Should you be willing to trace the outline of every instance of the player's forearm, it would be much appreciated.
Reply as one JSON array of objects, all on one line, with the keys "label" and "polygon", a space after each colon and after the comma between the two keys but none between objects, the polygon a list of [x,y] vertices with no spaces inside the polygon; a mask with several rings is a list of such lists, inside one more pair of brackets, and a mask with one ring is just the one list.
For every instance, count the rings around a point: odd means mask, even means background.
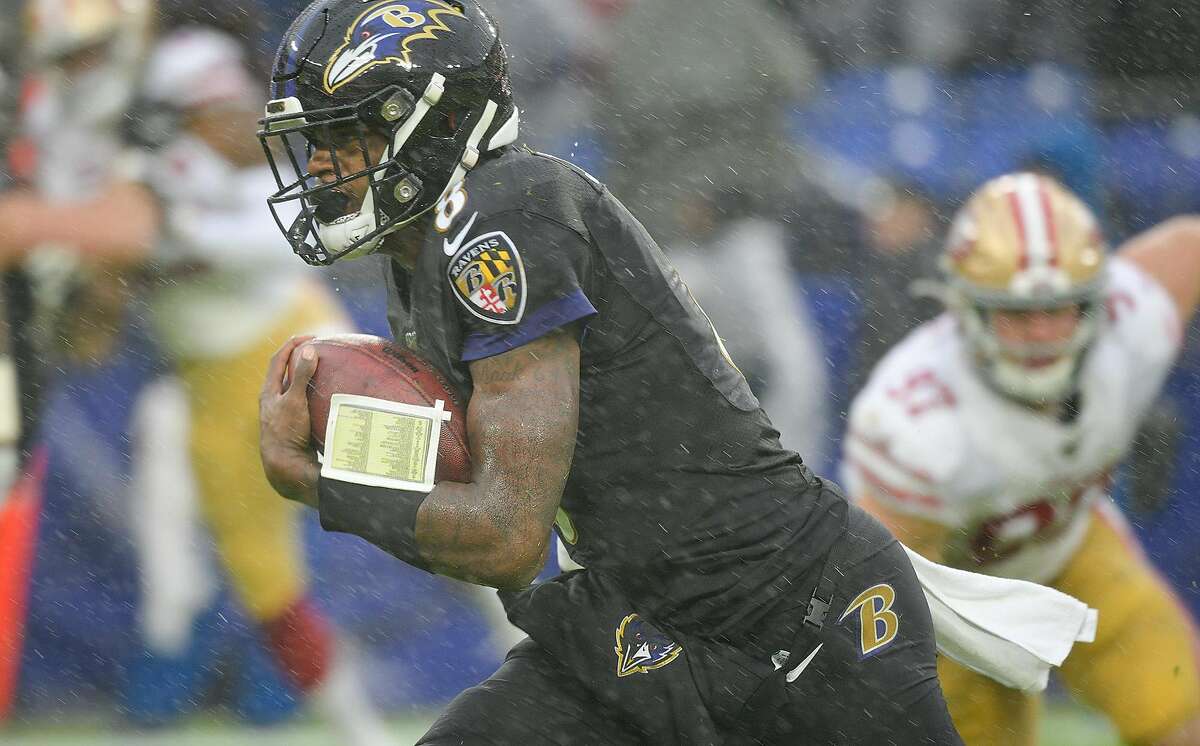
[{"label": "player's forearm", "polygon": [[527,586],[544,565],[548,549],[548,528],[529,518],[518,515],[509,501],[490,496],[476,484],[439,483],[428,496],[419,494],[321,478],[319,482],[317,505],[323,529],[354,534],[414,566],[461,580],[499,588],[516,589]]},{"label": "player's forearm", "polygon": [[942,562],[944,558],[946,542],[950,530],[942,525],[931,521],[903,514],[888,508],[873,495],[868,493],[860,495],[856,501],[858,505],[876,518],[902,543],[913,551],[934,562]]},{"label": "player's forearm", "polygon": [[579,348],[572,330],[560,329],[517,349],[472,363],[473,391],[466,418],[473,465],[472,484],[441,484],[428,496],[417,517],[417,540],[422,554],[442,573],[498,587],[523,587],[535,577],[545,561],[550,528],[560,502],[572,460],[578,422]]},{"label": "player's forearm", "polygon": [[532,582],[544,565],[549,547],[549,526],[532,516],[524,515],[512,508],[512,502],[489,495],[474,484],[441,483],[422,504],[416,520],[416,541],[421,554],[436,572],[470,582],[505,589],[520,589]]},{"label": "player's forearm", "polygon": [[16,251],[29,251],[46,244],[64,245],[88,257],[126,263],[138,263],[150,254],[158,234],[160,219],[157,206],[149,193],[138,185],[126,183],[114,185],[103,195],[95,199],[76,203],[53,203],[27,192],[14,193],[0,201],[0,223],[4,228],[4,244]]},{"label": "player's forearm", "polygon": [[520,588],[528,584],[542,568],[548,552],[550,530],[563,492],[573,456],[578,420],[579,347],[571,331],[554,332],[519,348],[472,364],[474,387],[467,414],[468,433],[474,474],[470,484],[441,482],[426,496],[321,479],[319,497],[322,524],[328,529],[355,533],[409,563],[452,577],[499,588]]},{"label": "player's forearm", "polygon": [[1174,301],[1182,320],[1185,325],[1200,302],[1200,216],[1188,215],[1173,218],[1133,238],[1122,247],[1120,256],[1135,264],[1158,281],[1167,291]]}]

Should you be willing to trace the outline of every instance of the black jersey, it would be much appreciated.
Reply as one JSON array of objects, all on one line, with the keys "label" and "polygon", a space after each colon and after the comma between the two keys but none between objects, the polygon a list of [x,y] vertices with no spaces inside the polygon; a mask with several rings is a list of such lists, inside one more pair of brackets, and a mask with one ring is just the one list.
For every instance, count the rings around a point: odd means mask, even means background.
[{"label": "black jersey", "polygon": [[395,337],[444,370],[465,393],[472,389],[468,363],[515,348],[562,326],[577,330],[581,351],[579,426],[576,447],[555,528],[574,560],[617,581],[642,613],[668,622],[673,629],[721,632],[761,614],[824,553],[841,532],[840,511],[829,510],[836,493],[812,488],[816,481],[797,455],[782,448],[774,429],[700,308],[649,234],[604,187],[578,168],[551,157],[511,147],[481,163],[455,194],[441,204],[412,274],[393,263],[389,278],[389,315]]}]

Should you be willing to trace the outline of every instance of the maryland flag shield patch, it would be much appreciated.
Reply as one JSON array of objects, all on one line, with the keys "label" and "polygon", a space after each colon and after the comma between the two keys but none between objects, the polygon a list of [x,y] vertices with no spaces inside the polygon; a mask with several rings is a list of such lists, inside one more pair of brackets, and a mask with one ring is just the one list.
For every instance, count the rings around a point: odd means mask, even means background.
[{"label": "maryland flag shield patch", "polygon": [[472,240],[456,253],[450,262],[446,272],[455,296],[474,315],[489,322],[509,325],[516,324],[522,319],[526,298],[526,282],[524,269],[520,255],[510,238],[502,231],[485,234]]}]

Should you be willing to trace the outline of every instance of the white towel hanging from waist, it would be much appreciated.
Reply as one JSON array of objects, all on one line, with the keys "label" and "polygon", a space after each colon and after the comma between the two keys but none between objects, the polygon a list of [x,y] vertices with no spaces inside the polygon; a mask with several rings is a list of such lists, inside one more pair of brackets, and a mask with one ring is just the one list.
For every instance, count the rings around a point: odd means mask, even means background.
[{"label": "white towel hanging from waist", "polygon": [[1038,692],[1046,687],[1050,668],[1061,664],[1076,642],[1092,642],[1095,637],[1098,612],[1071,596],[1032,582],[983,575],[936,564],[905,547],[926,597],[933,619],[938,651],[955,661],[1012,688],[1027,692]]}]

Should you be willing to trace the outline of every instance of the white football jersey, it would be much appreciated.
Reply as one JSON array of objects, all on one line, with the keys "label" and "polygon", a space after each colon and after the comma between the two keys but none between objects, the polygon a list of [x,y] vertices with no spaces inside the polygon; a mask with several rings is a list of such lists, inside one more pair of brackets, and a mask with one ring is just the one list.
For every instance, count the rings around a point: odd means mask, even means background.
[{"label": "white football jersey", "polygon": [[[265,201],[278,187],[267,163],[238,168],[201,139],[181,130],[146,163],[144,179],[159,198],[165,223],[153,259],[164,278],[151,302],[158,337],[170,355],[184,359],[212,359],[237,355],[258,345],[313,293],[318,277],[292,254]],[[212,106],[239,99],[253,83],[248,76],[237,40],[214,30],[184,28],[160,38],[152,51],[143,91],[148,99],[186,108],[192,106]],[[294,215],[281,214],[286,227]]]},{"label": "white football jersey", "polygon": [[1090,505],[1106,497],[1111,473],[1125,455],[1145,413],[1156,398],[1180,344],[1181,329],[1177,311],[1166,291],[1152,278],[1131,263],[1115,257],[1109,263],[1105,307],[1107,320],[1082,363],[1077,416],[1067,420],[1031,409],[1001,395],[989,387],[974,364],[955,320],[947,314],[914,330],[881,361],[851,407],[842,477],[851,495],[871,494],[892,509],[954,527],[943,561],[955,566],[1043,583],[1055,578],[1082,540],[1090,519]]},{"label": "white football jersey", "polygon": [[200,140],[185,134],[177,137],[152,161],[147,180],[159,197],[165,221],[154,259],[167,280],[158,285],[151,301],[154,323],[160,340],[171,355],[187,359],[211,359],[238,354],[258,344],[292,312],[306,293],[311,293],[317,276],[290,252],[264,200],[277,186],[266,165],[237,169]]},{"label": "white football jersey", "polygon": [[27,83],[22,108],[22,132],[31,142],[36,152],[34,184],[41,195],[58,203],[77,202],[92,199],[116,177],[125,166],[119,121],[95,123],[81,121],[70,115],[71,109],[59,78],[49,74]]}]

